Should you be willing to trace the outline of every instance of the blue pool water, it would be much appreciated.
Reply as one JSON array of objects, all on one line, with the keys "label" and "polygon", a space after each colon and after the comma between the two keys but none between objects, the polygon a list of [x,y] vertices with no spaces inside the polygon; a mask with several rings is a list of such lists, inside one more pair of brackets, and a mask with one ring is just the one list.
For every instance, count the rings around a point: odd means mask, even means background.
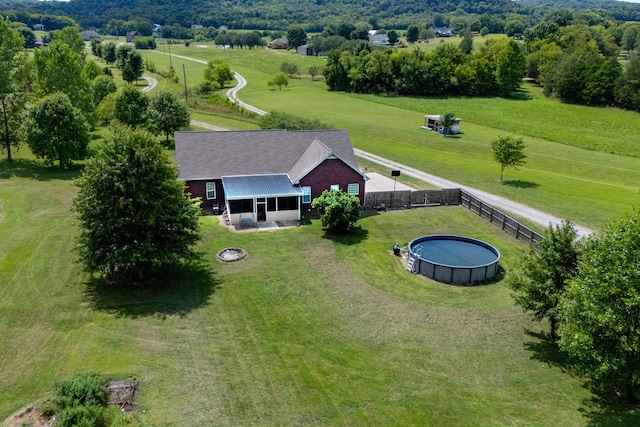
[{"label": "blue pool water", "polygon": [[438,264],[458,267],[473,267],[488,264],[496,261],[497,254],[490,249],[482,245],[472,242],[460,240],[442,239],[425,240],[415,244],[411,249],[422,258]]},{"label": "blue pool water", "polygon": [[467,284],[485,281],[496,275],[499,270],[500,253],[497,249],[485,242],[467,237],[452,235],[431,235],[414,239],[409,245],[409,250],[414,260],[410,270],[444,283]]}]

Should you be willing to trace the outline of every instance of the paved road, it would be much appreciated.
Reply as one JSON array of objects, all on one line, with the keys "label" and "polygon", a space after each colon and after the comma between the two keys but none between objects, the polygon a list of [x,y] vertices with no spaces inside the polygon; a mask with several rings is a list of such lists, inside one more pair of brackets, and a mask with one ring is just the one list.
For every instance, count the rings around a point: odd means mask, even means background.
[{"label": "paved road", "polygon": [[[356,155],[363,158],[389,168],[400,171],[405,174],[442,188],[462,188],[497,208],[506,210],[514,213],[544,227],[552,224],[557,225],[561,223],[562,219],[547,213],[517,202],[448,180],[393,161],[358,149],[354,149]],[[238,82],[237,86],[227,91],[226,96],[233,102],[260,115],[267,115],[265,111],[247,104],[239,100],[237,92],[247,85],[247,80],[234,71],[234,76]],[[579,236],[585,236],[590,234],[594,231],[588,228],[576,225]],[[217,130],[224,130],[214,126],[210,128],[204,123],[191,121],[195,126]],[[196,59],[178,55],[173,55],[180,58],[206,64],[206,61]]]},{"label": "paved road", "polygon": [[148,82],[148,85],[142,89],[142,93],[146,93],[152,90],[156,87],[158,83],[157,79],[148,75],[144,74],[142,77]]}]

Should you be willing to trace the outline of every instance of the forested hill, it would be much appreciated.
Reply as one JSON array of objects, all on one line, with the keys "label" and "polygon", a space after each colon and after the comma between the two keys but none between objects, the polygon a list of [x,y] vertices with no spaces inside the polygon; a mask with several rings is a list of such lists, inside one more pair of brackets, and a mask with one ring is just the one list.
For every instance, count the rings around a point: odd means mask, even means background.
[{"label": "forested hill", "polygon": [[16,0],[0,0],[0,9],[15,8],[36,10],[41,13],[68,15],[78,21],[83,28],[102,28],[109,20],[116,19],[128,21],[141,18],[163,25],[179,24],[187,28],[194,24],[217,27],[224,25],[231,29],[265,29],[284,30],[292,23],[301,24],[309,31],[318,31],[328,25],[339,21],[368,23],[375,28],[391,28],[402,29],[420,22],[432,22],[435,14],[459,15],[464,14],[487,14],[504,17],[514,13],[534,18],[543,15],[546,10],[559,8],[586,9],[597,11],[615,19],[640,20],[640,4],[625,3],[612,0],[519,0],[483,0],[479,1],[467,0],[72,0],[68,2]]}]

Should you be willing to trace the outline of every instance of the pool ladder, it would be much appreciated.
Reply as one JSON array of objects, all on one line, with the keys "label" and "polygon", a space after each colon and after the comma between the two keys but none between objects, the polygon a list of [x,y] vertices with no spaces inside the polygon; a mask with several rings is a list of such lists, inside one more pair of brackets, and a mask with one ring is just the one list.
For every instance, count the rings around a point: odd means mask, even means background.
[{"label": "pool ladder", "polygon": [[414,268],[414,262],[416,258],[414,254],[410,253],[409,258],[407,264],[407,270],[413,273],[415,273]]}]

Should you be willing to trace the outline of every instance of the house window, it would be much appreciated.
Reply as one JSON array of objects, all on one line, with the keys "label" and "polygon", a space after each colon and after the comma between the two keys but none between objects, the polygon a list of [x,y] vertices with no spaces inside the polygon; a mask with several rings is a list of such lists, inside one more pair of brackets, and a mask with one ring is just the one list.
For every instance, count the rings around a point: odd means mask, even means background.
[{"label": "house window", "polygon": [[309,204],[307,203],[311,203],[311,187],[309,186],[303,186],[302,189],[303,190],[302,203]]},{"label": "house window", "polygon": [[359,184],[357,183],[351,183],[353,184],[348,184],[348,194],[351,195],[358,195],[359,193]]},{"label": "house window", "polygon": [[267,198],[267,211],[271,211],[270,212],[278,210],[277,209],[276,198]]},{"label": "house window", "polygon": [[206,198],[209,200],[216,199],[215,183],[216,182],[206,182]]},{"label": "house window", "polygon": [[340,190],[339,185],[340,184],[333,184],[335,185],[331,185],[330,190],[332,191],[336,190],[334,191],[338,191]]},{"label": "house window", "polygon": [[297,201],[298,201],[298,197],[279,197],[278,200],[278,211],[291,210],[297,210],[298,206]]},{"label": "house window", "polygon": [[232,200],[229,202],[230,206],[230,213],[233,214],[253,212],[253,199],[244,199],[240,200]]}]

